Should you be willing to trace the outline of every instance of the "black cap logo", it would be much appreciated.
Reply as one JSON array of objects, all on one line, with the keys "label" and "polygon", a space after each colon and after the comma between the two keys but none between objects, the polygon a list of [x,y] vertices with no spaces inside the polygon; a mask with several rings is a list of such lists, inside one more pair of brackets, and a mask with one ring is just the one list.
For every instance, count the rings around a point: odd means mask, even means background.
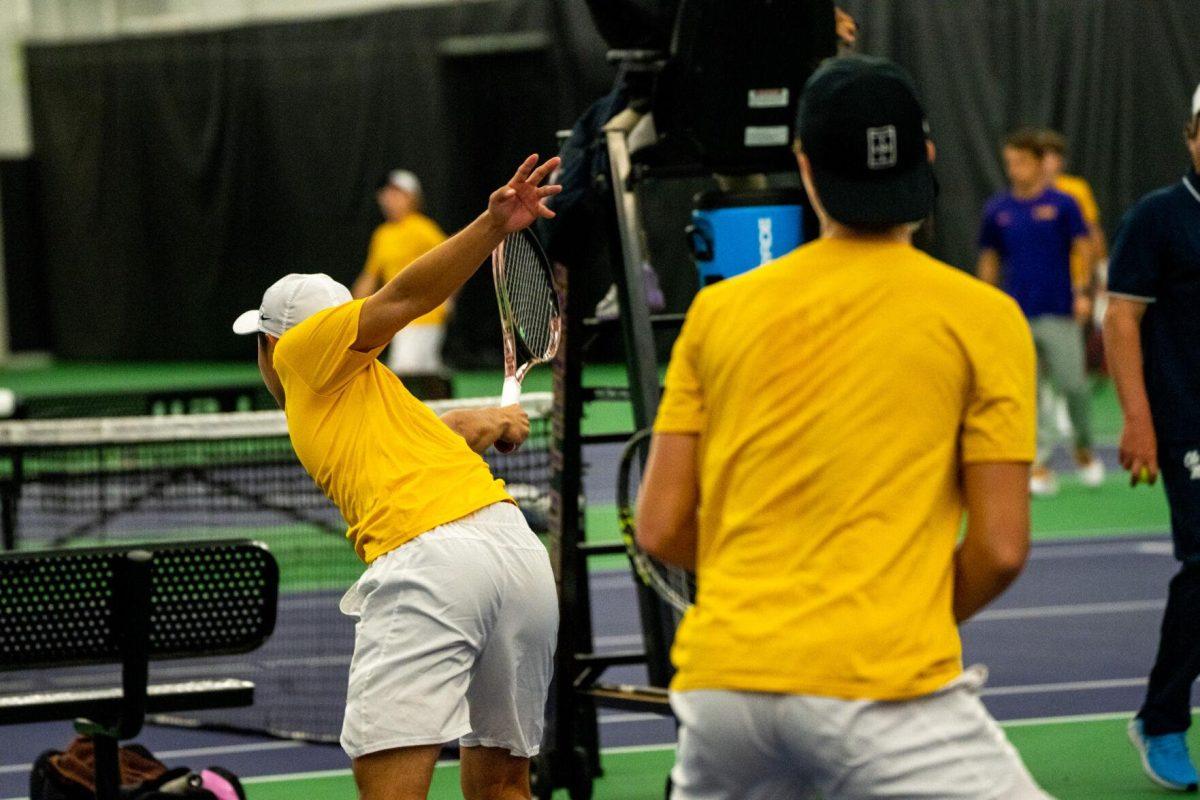
[{"label": "black cap logo", "polygon": [[867,167],[872,170],[888,169],[896,166],[898,158],[897,137],[896,127],[892,125],[868,128],[866,132],[867,138]]}]

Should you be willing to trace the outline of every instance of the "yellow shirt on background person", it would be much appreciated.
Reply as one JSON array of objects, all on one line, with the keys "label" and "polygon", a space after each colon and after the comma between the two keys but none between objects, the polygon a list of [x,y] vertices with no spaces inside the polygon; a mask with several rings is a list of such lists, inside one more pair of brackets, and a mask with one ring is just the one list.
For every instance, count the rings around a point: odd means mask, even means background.
[{"label": "yellow shirt on background person", "polygon": [[483,458],[406,389],[396,375],[377,360],[381,347],[368,352],[353,351],[363,299],[319,312],[282,335],[275,348],[274,363],[285,391],[287,424],[293,448],[308,473],[340,510],[349,527],[347,534],[360,558],[366,563],[437,526],[460,518],[496,502],[511,501],[502,481],[495,479]]},{"label": "yellow shirt on background person", "polygon": [[[1076,202],[1085,221],[1091,226],[1099,226],[1099,210],[1090,186],[1086,180],[1078,176],[1062,174],[1054,181],[1054,188],[1068,195]],[[1078,286],[1087,286],[1093,277],[1090,260],[1078,258],[1072,253],[1071,266],[1072,282]]]},{"label": "yellow shirt on background person", "polygon": [[1072,197],[1076,202],[1085,221],[1091,225],[1099,225],[1100,219],[1098,206],[1089,183],[1083,177],[1063,174],[1054,181],[1054,188]]},{"label": "yellow shirt on background person", "polygon": [[[372,236],[364,269],[384,283],[388,282],[416,259],[444,241],[447,237],[435,222],[422,214],[413,212],[396,222],[386,222],[378,226]],[[415,326],[444,324],[448,313],[447,305],[444,304],[409,324]]]},{"label": "yellow shirt on background person", "polygon": [[655,428],[658,433],[697,433],[700,494],[697,564],[698,599],[681,623],[672,652],[676,691],[708,689],[818,695],[853,699],[898,700],[934,692],[961,673],[961,645],[952,609],[953,556],[964,508],[959,467],[968,462],[1032,461],[1035,453],[1035,357],[1030,331],[1016,303],[999,291],[906,245],[822,239],[745,275],[705,288],[695,299],[673,352]]}]

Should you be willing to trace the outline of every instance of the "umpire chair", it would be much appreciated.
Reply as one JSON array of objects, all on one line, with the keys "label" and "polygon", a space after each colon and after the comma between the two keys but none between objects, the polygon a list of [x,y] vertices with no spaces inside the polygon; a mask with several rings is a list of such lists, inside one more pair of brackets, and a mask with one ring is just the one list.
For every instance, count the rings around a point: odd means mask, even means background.
[{"label": "umpire chair", "polygon": [[[567,291],[566,334],[555,368],[560,416],[555,439],[562,452],[553,477],[558,499],[556,566],[560,576],[562,622],[558,647],[554,712],[544,753],[535,766],[534,797],[548,799],[555,788],[569,788],[573,800],[590,798],[592,777],[601,773],[596,709],[600,706],[670,715],[666,692],[671,672],[668,654],[678,619],[648,588],[638,585],[644,653],[596,654],[592,641],[587,559],[620,551],[609,545],[584,543],[577,499],[582,489],[582,444],[604,438],[583,435],[579,425],[587,402],[625,396],[631,401],[635,431],[650,427],[657,411],[660,391],[655,331],[679,327],[683,314],[649,314],[641,269],[649,262],[637,187],[647,180],[714,176],[726,190],[766,189],[768,174],[796,171],[791,147],[793,122],[799,94],[819,62],[837,53],[833,0],[681,0],[669,50],[613,50],[608,60],[619,65],[630,101],[628,107],[610,120],[603,130],[610,170],[607,178],[615,199],[620,261],[614,268],[629,388],[604,390],[581,386],[587,340],[614,321],[587,317],[578,292]],[[640,687],[600,683],[608,667],[644,663],[652,686]]]}]

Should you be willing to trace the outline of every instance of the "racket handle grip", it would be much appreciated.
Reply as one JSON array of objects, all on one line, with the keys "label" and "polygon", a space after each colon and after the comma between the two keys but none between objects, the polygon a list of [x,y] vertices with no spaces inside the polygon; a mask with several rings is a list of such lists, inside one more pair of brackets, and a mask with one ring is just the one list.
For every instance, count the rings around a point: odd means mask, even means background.
[{"label": "racket handle grip", "polygon": [[516,378],[510,376],[505,379],[503,386],[500,403],[502,407],[512,405],[519,402],[521,394],[521,384]]}]

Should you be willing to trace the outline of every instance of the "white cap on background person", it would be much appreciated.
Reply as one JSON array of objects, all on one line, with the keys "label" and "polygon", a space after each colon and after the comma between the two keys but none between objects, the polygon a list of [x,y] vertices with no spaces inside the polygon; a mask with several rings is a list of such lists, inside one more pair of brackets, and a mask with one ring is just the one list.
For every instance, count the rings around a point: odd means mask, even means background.
[{"label": "white cap on background person", "polygon": [[415,196],[420,196],[422,192],[420,181],[414,173],[410,171],[401,169],[388,171],[380,183],[379,189],[389,186],[399,189]]},{"label": "white cap on background person", "polygon": [[236,334],[245,335],[262,332],[278,338],[285,332],[319,311],[349,302],[353,299],[349,289],[326,274],[300,274],[292,273],[280,279],[265,291],[260,307],[241,314],[233,324],[233,330]]},{"label": "white cap on background person", "polygon": [[1192,99],[1192,118],[1200,114],[1200,84],[1198,84]]}]

